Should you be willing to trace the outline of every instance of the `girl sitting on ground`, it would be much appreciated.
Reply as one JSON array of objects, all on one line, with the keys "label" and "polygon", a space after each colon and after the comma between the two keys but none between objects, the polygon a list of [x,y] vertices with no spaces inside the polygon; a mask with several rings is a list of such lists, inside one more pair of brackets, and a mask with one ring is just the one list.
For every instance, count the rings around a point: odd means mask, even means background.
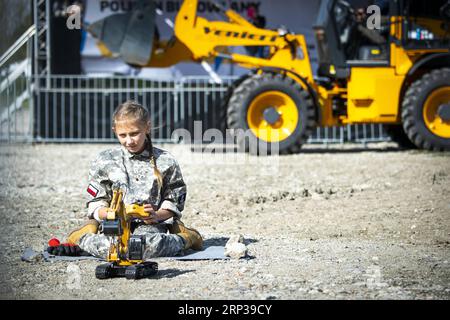
[{"label": "girl sitting on ground", "polygon": [[185,227],[180,220],[186,197],[186,188],[179,165],[172,155],[166,151],[152,145],[150,133],[151,128],[149,112],[141,105],[133,101],[126,101],[114,111],[112,128],[122,146],[101,152],[92,163],[89,174],[89,185],[87,191],[89,198],[87,202],[89,221],[84,225],[70,234],[67,241],[71,244],[78,245],[81,249],[94,256],[104,259],[107,255],[110,247],[110,239],[102,233],[97,233],[99,224],[106,219],[108,207],[112,198],[113,186],[125,187],[124,204],[144,203],[144,211],[149,214],[148,218],[136,220],[133,224],[133,234],[140,235],[145,235],[146,243],[143,259],[147,259],[156,257],[181,255],[185,249],[201,250],[203,242],[201,235],[194,229]]}]

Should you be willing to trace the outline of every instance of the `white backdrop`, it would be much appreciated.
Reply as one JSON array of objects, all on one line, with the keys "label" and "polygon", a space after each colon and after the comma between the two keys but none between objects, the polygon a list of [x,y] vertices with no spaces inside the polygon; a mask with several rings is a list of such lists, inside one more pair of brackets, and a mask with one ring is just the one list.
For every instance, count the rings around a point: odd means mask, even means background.
[{"label": "white backdrop", "polygon": [[[319,1],[303,0],[241,0],[237,1],[219,0],[218,2],[228,8],[231,8],[247,18],[247,9],[250,4],[258,6],[260,14],[266,17],[266,28],[275,29],[282,25],[292,32],[304,34],[310,47],[314,45],[314,39],[312,31],[319,5]],[[131,74],[144,77],[171,78],[187,75],[207,75],[206,71],[198,64],[190,63],[182,63],[170,68],[164,69],[147,68],[140,70],[134,69],[117,59],[108,59],[102,58],[93,38],[88,33],[82,46],[82,64],[84,72],[89,74],[96,73],[110,73]],[[88,24],[112,14],[131,10],[137,0],[87,0],[83,19]],[[155,2],[162,12],[162,16],[156,15],[157,25],[163,40],[172,37],[173,31],[163,20],[167,19],[174,21],[177,11],[183,0],[160,0]],[[199,1],[198,13],[210,20],[220,20],[221,18],[207,1]],[[223,63],[217,71],[218,75],[238,75],[246,72],[238,67]],[[311,50],[314,72],[315,51]],[[233,48],[234,52],[245,52],[243,48]]]}]

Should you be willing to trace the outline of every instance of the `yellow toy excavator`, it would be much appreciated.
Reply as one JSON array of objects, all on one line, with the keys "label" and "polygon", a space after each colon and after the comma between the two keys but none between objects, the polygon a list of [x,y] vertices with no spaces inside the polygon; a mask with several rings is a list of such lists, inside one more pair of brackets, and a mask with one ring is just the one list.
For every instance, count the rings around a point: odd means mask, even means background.
[{"label": "yellow toy excavator", "polygon": [[[151,1],[141,1],[137,9],[130,13],[110,16],[91,25],[89,31],[99,39],[99,46],[106,56],[119,55],[128,63],[145,67],[167,67],[182,61],[203,61],[217,56],[254,71],[234,82],[227,97],[226,123],[229,128],[249,132],[238,142],[245,150],[251,151],[251,141],[262,142],[269,148],[276,146],[280,153],[297,153],[316,127],[364,123],[381,123],[389,125],[393,141],[429,150],[450,150],[450,2],[446,0],[427,1],[423,0],[398,0],[384,1],[384,7],[375,6],[375,26],[371,24],[370,16],[362,19],[348,2],[341,0],[322,0],[314,29],[319,60],[318,77],[314,77],[304,35],[290,33],[285,30],[270,30],[257,28],[235,12],[216,5],[227,21],[210,21],[197,15],[198,0],[184,0],[176,17],[173,37],[168,40],[159,40],[155,31],[155,4]],[[261,57],[238,54],[223,54],[220,49],[233,46],[266,46],[266,55]]]},{"label": "yellow toy excavator", "polygon": [[132,218],[140,218],[148,217],[148,213],[144,212],[144,206],[137,204],[125,205],[123,201],[124,191],[119,188],[114,188],[113,195],[110,206],[107,210],[107,219],[102,222],[103,234],[110,237],[111,242],[107,258],[107,262],[96,267],[95,274],[98,279],[104,279],[116,277],[125,277],[128,279],[139,279],[151,276],[157,273],[158,265],[156,262],[148,261],[143,261],[143,253],[145,249],[145,236],[141,235],[131,235],[131,228]]}]

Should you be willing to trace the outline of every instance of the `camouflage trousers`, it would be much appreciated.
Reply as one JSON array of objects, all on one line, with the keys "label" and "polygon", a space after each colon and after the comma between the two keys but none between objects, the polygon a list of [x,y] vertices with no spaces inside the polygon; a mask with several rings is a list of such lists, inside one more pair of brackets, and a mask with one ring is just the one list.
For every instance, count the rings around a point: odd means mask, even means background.
[{"label": "camouflage trousers", "polygon": [[[134,230],[133,235],[145,235],[146,241],[145,250],[143,256],[143,260],[159,257],[177,256],[183,253],[185,243],[181,237],[175,234],[168,234],[166,225],[141,225]],[[110,246],[111,237],[106,236],[103,234],[97,234],[89,233],[80,237],[79,245],[81,249],[96,257],[104,259],[107,257]]]}]

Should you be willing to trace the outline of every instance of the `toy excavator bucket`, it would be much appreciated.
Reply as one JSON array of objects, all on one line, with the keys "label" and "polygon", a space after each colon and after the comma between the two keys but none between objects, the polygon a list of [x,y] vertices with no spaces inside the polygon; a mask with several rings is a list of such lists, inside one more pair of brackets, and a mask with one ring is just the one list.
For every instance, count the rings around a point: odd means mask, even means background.
[{"label": "toy excavator bucket", "polygon": [[126,13],[114,14],[90,24],[87,31],[100,41],[101,45],[105,46],[112,54],[120,56],[127,64],[144,66],[149,62],[152,52],[155,28],[155,14],[156,4],[151,0],[140,0],[132,11]]}]

